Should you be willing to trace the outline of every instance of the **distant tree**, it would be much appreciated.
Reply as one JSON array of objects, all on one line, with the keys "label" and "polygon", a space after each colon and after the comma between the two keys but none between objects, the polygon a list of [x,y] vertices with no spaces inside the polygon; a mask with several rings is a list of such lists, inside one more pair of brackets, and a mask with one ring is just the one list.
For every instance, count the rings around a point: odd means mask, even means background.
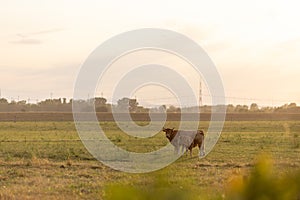
[{"label": "distant tree", "polygon": [[259,108],[257,104],[256,103],[252,103],[250,106],[250,111],[255,112],[259,111]]},{"label": "distant tree", "polygon": [[26,105],[26,100],[20,100],[22,101],[18,101],[17,104],[20,105]]},{"label": "distant tree", "polygon": [[8,100],[4,98],[1,98],[0,100],[0,104],[8,104]]},{"label": "distant tree", "polygon": [[282,105],[280,108],[282,109],[286,109],[290,106],[287,104]]},{"label": "distant tree", "polygon": [[262,112],[269,113],[274,112],[275,108],[274,107],[266,106],[267,107],[263,107],[259,110]]},{"label": "distant tree", "polygon": [[291,108],[296,108],[297,106],[297,104],[295,103],[291,103],[286,107]]},{"label": "distant tree", "polygon": [[278,112],[287,112],[289,107],[289,104],[285,104],[281,106],[276,108],[275,111]]},{"label": "distant tree", "polygon": [[46,99],[43,101],[39,102],[40,105],[51,105],[52,103],[52,99]]},{"label": "distant tree", "polygon": [[13,105],[17,104],[18,103],[14,100],[10,100],[12,101],[8,104]]},{"label": "distant tree", "polygon": [[214,113],[215,112],[222,112],[226,110],[226,105],[216,105],[212,107]]},{"label": "distant tree", "polygon": [[241,109],[245,112],[249,111],[249,106],[245,105],[243,105],[243,109]]},{"label": "distant tree", "polygon": [[287,111],[291,113],[296,113],[300,111],[300,107],[299,106],[298,108],[296,103],[290,103],[288,106]]},{"label": "distant tree", "polygon": [[121,98],[123,99],[119,99],[117,102],[117,109],[120,111],[125,111],[129,109],[129,98]]},{"label": "distant tree", "polygon": [[200,107],[200,112],[203,113],[208,113],[212,112],[212,106],[205,105]]},{"label": "distant tree", "polygon": [[235,107],[235,111],[238,112],[247,112],[248,110],[248,106],[246,105],[238,105]]},{"label": "distant tree", "polygon": [[227,112],[234,112],[235,110],[235,106],[233,104],[229,104],[228,106],[227,104]]},{"label": "distant tree", "polygon": [[149,108],[145,108],[142,106],[137,106],[136,113],[148,113],[150,109]]},{"label": "distant tree", "polygon": [[104,106],[106,103],[107,101],[108,100],[102,97],[97,97],[93,99],[95,104],[95,106]]},{"label": "distant tree", "polygon": [[129,102],[129,111],[131,112],[135,112],[137,110],[138,104],[137,100],[135,99],[130,99]]},{"label": "distant tree", "polygon": [[62,99],[60,98],[58,99],[52,99],[52,104],[57,105],[63,104],[62,103]]},{"label": "distant tree", "polygon": [[167,109],[167,112],[172,113],[180,113],[181,111],[181,109],[172,105],[168,107],[170,108]]},{"label": "distant tree", "polygon": [[159,105],[158,111],[164,113],[162,112],[166,112],[167,108],[166,109],[166,105],[161,105],[160,107]]},{"label": "distant tree", "polygon": [[102,97],[97,97],[90,99],[89,102],[93,102],[95,107],[96,112],[108,112],[108,107],[106,105],[107,99],[106,99]]},{"label": "distant tree", "polygon": [[138,103],[136,99],[132,99],[125,97],[123,98],[118,100],[117,105],[117,107],[119,111],[126,111],[128,108],[129,112],[135,112],[137,109]]}]

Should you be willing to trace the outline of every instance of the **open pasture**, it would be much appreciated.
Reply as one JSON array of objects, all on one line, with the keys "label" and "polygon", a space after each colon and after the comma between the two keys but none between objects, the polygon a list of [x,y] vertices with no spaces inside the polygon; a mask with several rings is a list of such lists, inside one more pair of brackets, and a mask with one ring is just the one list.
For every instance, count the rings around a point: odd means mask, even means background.
[{"label": "open pasture", "polygon": [[[105,166],[93,158],[87,151],[79,139],[73,122],[52,122],[1,122],[0,127],[0,199],[106,199],[111,185],[126,185],[148,190],[158,177],[163,177],[165,183],[159,188],[166,188],[170,187],[189,192],[194,195],[192,199],[222,199],[226,194],[226,188],[235,177],[240,175],[247,176],[259,154],[266,153],[272,157],[276,173],[280,174],[300,169],[300,121],[230,121],[226,122],[221,136],[215,148],[204,159],[198,160],[198,149],[193,151],[193,157],[184,156],[166,168],[155,172],[144,174],[130,174],[113,170]],[[117,145],[130,151],[139,152],[148,152],[158,149],[167,144],[167,140],[162,132],[149,139],[138,139],[124,134],[114,122],[101,122],[102,127],[109,138]],[[177,127],[179,122],[171,121],[164,126],[169,127]],[[206,132],[208,126],[208,122],[202,122],[199,127]],[[136,122],[144,126],[147,122]]]}]

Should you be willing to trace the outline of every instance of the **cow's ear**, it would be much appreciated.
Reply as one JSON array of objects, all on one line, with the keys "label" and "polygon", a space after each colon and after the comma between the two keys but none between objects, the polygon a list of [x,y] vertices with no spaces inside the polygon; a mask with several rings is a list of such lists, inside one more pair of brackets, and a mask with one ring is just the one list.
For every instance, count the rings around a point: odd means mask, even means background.
[{"label": "cow's ear", "polygon": [[176,128],[174,127],[171,129],[174,130]]}]

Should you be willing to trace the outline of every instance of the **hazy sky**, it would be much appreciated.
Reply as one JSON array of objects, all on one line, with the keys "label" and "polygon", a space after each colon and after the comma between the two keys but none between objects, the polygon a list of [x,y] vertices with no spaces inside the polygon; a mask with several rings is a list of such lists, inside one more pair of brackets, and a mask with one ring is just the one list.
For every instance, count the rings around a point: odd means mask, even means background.
[{"label": "hazy sky", "polygon": [[[277,105],[290,102],[296,102],[300,105],[300,22],[299,1],[240,1],[236,0],[222,1],[161,1],[157,0],[147,1],[103,1],[95,0],[79,1],[71,0],[67,1],[57,0],[28,0],[24,1],[12,0],[0,2],[0,70],[0,85],[2,97],[10,99],[30,99],[34,102],[38,99],[50,98],[52,92],[53,98],[62,97],[72,98],[74,83],[81,65],[90,53],[104,41],[117,34],[139,28],[165,28],[185,34],[194,40],[205,49],[216,65],[223,80],[228,103],[247,103],[255,101],[261,104],[270,104]],[[108,92],[102,91],[105,96]]]}]

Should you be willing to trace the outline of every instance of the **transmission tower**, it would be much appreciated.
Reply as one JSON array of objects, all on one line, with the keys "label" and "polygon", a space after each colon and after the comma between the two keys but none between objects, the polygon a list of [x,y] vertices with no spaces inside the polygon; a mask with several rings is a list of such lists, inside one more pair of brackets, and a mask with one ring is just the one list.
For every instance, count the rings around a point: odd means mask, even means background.
[{"label": "transmission tower", "polygon": [[199,106],[202,106],[203,105],[202,96],[202,83],[200,79],[199,86]]}]

